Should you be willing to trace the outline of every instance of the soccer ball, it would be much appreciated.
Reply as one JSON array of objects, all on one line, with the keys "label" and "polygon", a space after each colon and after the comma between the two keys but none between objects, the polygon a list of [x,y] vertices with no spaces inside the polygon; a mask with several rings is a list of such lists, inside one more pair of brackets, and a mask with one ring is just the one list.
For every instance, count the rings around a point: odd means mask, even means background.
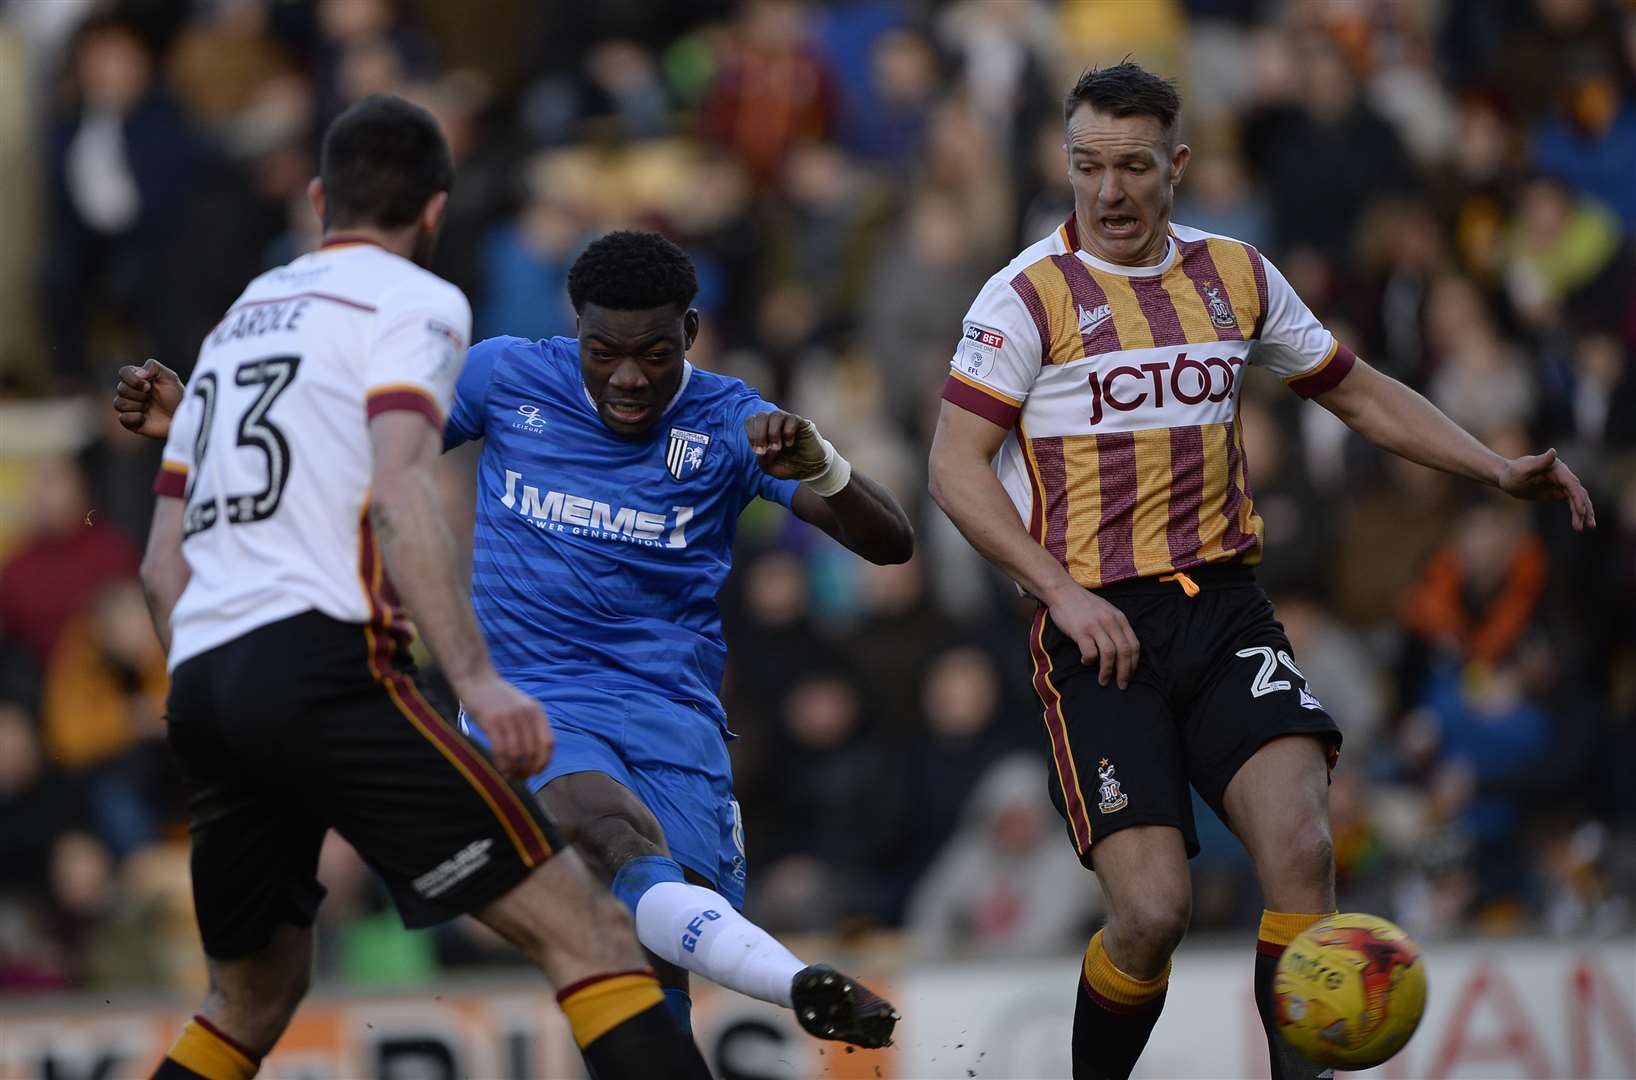
[{"label": "soccer ball", "polygon": [[1398,927],[1385,919],[1365,914],[1345,913],[1330,916],[1310,926],[1288,945],[1279,961],[1274,980],[1275,1014],[1285,1039],[1300,1052],[1319,1065],[1352,1071],[1378,1066],[1405,1046],[1421,1020],[1426,998],[1426,973],[1417,945]]}]

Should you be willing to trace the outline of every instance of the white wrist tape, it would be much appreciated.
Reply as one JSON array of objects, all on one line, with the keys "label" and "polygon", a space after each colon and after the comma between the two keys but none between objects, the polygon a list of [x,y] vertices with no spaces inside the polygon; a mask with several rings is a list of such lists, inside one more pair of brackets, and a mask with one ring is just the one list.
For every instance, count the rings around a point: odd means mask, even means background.
[{"label": "white wrist tape", "polygon": [[820,435],[819,440],[824,449],[824,465],[821,471],[803,482],[819,496],[827,498],[834,495],[847,486],[851,478],[852,468],[849,462],[837,452],[831,443]]}]

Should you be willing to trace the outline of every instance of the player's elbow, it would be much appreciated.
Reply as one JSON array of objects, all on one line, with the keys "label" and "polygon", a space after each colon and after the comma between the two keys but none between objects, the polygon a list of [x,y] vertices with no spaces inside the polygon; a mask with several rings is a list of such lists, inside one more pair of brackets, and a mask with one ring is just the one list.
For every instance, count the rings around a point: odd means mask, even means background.
[{"label": "player's elbow", "polygon": [[871,561],[878,565],[894,565],[908,562],[914,556],[916,539],[913,527],[906,518],[900,518],[884,538],[878,549],[871,557]]},{"label": "player's elbow", "polygon": [[947,488],[945,473],[947,468],[946,458],[935,445],[928,461],[928,492],[934,503],[947,513],[948,507],[946,502]]}]

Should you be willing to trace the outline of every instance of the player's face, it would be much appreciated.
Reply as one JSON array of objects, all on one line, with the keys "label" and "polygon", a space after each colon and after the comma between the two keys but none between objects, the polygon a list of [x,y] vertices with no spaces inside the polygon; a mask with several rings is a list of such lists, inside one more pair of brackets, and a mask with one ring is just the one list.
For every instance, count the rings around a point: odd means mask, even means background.
[{"label": "player's face", "polygon": [[1191,153],[1185,144],[1169,147],[1162,125],[1152,116],[1115,117],[1082,104],[1068,120],[1065,143],[1081,244],[1093,255],[1115,264],[1139,266],[1159,262],[1167,248],[1168,227],[1175,189]]},{"label": "player's face", "polygon": [[679,311],[673,306],[637,311],[620,311],[587,304],[579,314],[578,327],[582,379],[605,426],[618,435],[636,438],[653,429],[681,382],[686,352],[698,333],[699,319],[696,310]]}]

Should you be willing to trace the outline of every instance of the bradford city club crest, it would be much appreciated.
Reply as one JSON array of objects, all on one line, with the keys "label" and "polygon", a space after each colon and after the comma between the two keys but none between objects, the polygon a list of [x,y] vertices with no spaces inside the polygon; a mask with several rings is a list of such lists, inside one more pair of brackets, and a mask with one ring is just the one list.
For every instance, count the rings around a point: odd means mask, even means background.
[{"label": "bradford city club crest", "polygon": [[1204,283],[1202,288],[1212,322],[1216,327],[1227,328],[1236,326],[1236,319],[1230,305],[1222,295],[1219,286],[1214,283]]},{"label": "bradford city club crest", "polygon": [[674,427],[670,429],[666,457],[667,469],[676,480],[683,480],[697,472],[703,463],[707,448],[711,440],[709,435]]},{"label": "bradford city club crest", "polygon": [[1100,781],[1100,795],[1099,810],[1105,814],[1120,810],[1128,804],[1128,797],[1122,792],[1120,782],[1114,778],[1115,769],[1106,758],[1102,758],[1099,763],[1098,773]]}]

